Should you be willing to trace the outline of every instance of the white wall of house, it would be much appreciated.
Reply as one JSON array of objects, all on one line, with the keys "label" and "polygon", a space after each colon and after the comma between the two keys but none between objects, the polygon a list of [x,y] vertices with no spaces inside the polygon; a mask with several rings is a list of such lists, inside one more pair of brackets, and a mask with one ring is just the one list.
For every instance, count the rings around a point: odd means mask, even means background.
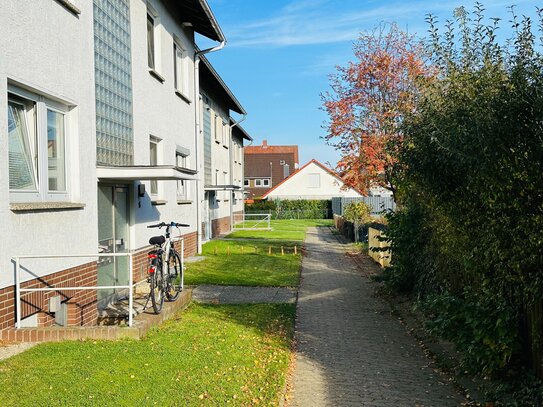
[{"label": "white wall of house", "polygon": [[[0,224],[2,233],[0,239],[0,288],[13,284],[13,265],[9,259],[14,255],[70,254],[96,252],[97,248],[95,128],[93,24],[92,1],[77,1],[81,13],[77,16],[55,1],[22,2],[18,0],[3,0],[0,14],[0,111],[3,116],[0,122]],[[10,192],[9,179],[9,149],[7,117],[9,92],[14,90],[13,85],[42,101],[38,107],[42,112],[57,101],[64,110],[64,120],[66,124],[66,167],[67,194],[63,196],[50,196],[47,192],[48,180],[43,171],[38,174],[38,185],[45,193],[42,197],[20,196],[16,199]],[[23,275],[23,279],[30,279],[64,269],[81,262],[80,260],[52,260],[33,262],[26,260],[23,265],[30,268],[36,276]],[[43,141],[39,163],[47,170],[47,124],[38,123],[38,139]],[[36,209],[41,205],[59,200],[83,204],[77,209]],[[27,211],[13,211],[16,200],[29,203]]]},{"label": "white wall of house", "polygon": [[[212,122],[211,137],[211,164],[212,186],[221,185],[219,186],[232,185],[230,159],[231,161],[231,134],[229,110],[212,94],[202,91],[202,94],[208,97],[210,101]],[[228,190],[215,191],[217,201],[215,207],[210,212],[210,220],[220,219],[231,215],[231,208],[232,192]],[[205,88],[205,84],[201,83],[202,88]]]},{"label": "white wall of house", "polygon": [[[158,138],[158,164],[171,165],[176,164],[176,150],[178,146],[191,152],[187,159],[187,168],[196,169],[195,112],[198,100],[195,96],[194,71],[194,34],[180,25],[181,18],[170,15],[161,1],[130,0],[132,55],[134,143],[134,165],[150,165],[149,141],[151,136]],[[188,190],[188,202],[178,203],[177,181],[158,181],[158,195],[151,197],[151,181],[145,181],[147,196],[141,200],[141,208],[131,205],[135,210],[134,226],[132,232],[133,239],[132,248],[138,248],[147,245],[149,237],[161,233],[154,229],[146,229],[147,225],[162,221],[173,221],[190,224],[191,228],[182,228],[182,234],[196,231],[196,181],[186,181],[185,186]],[[187,87],[183,95],[179,95],[174,85],[174,41],[186,49],[187,59],[185,70],[188,79]],[[147,11],[153,12],[155,19],[155,70],[163,81],[151,73],[148,66],[147,35]],[[162,201],[160,206],[152,204],[151,200]],[[138,198],[134,187],[134,201]]]},{"label": "white wall of house", "polygon": [[282,199],[299,200],[297,199],[318,200],[330,199],[333,197],[359,197],[362,195],[352,188],[344,190],[342,181],[314,161],[312,161],[295,173],[269,193],[267,195],[267,199]]}]

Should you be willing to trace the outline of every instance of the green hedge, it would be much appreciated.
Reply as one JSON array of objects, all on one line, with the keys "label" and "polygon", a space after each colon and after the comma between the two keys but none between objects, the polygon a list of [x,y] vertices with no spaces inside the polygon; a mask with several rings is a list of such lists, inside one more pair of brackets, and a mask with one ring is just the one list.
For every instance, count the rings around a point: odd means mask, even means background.
[{"label": "green hedge", "polygon": [[[388,217],[394,265],[384,274],[390,287],[413,293],[431,318],[432,331],[452,340],[463,353],[466,368],[487,375],[498,375],[543,351],[542,314],[537,310],[543,299],[543,126],[543,63],[542,44],[537,33],[533,34],[529,20],[516,21],[515,35],[507,46],[497,43],[493,27],[483,27],[480,10],[470,17],[460,8],[456,13],[457,31],[440,36],[436,27],[432,26],[433,60],[442,72],[438,79],[427,85],[414,114],[403,121],[404,143],[397,162],[403,169],[397,182],[402,210]],[[532,357],[533,367],[542,376],[541,360]],[[450,38],[462,38],[459,48]]]},{"label": "green hedge", "polygon": [[272,215],[272,219],[329,219],[332,217],[331,200],[263,200],[261,201],[256,201],[251,204],[245,204],[245,210],[247,213],[266,212],[270,212]]}]

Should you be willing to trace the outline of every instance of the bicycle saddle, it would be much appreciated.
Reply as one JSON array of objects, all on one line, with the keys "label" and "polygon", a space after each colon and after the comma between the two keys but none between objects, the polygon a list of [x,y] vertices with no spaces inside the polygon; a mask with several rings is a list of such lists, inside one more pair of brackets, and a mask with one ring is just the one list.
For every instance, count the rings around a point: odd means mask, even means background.
[{"label": "bicycle saddle", "polygon": [[163,244],[166,240],[165,236],[161,235],[159,236],[150,237],[149,242],[151,245],[157,245],[159,246]]}]

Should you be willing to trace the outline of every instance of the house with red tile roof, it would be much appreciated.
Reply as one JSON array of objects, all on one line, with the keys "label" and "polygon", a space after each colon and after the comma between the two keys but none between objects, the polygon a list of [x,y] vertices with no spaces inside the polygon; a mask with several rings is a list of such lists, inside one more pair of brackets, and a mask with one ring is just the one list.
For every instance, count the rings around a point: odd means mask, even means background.
[{"label": "house with red tile roof", "polygon": [[262,196],[263,199],[302,200],[327,200],[336,197],[362,197],[361,192],[353,188],[346,188],[344,182],[340,176],[332,170],[318,161],[314,159],[309,162],[273,187]]},{"label": "house with red tile roof", "polygon": [[280,145],[276,146],[268,145],[267,141],[263,140],[262,145],[256,146],[248,146],[244,147],[244,187],[247,200],[258,199],[268,192],[271,188],[275,187],[299,167],[298,145]]}]

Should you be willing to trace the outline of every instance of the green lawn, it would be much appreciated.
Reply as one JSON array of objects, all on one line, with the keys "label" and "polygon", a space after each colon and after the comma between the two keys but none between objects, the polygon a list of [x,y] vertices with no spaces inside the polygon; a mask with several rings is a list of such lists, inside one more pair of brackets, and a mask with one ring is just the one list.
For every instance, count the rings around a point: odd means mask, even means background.
[{"label": "green lawn", "polygon": [[333,220],[300,220],[294,219],[292,220],[271,220],[271,231],[261,230],[245,230],[235,231],[227,236],[230,238],[266,239],[290,240],[303,241],[305,237],[306,228],[313,226],[329,226],[333,225]]},{"label": "green lawn", "polygon": [[156,405],[163,406],[192,405],[276,405],[283,389],[289,360],[295,310],[293,305],[279,305],[193,306],[151,331],[141,340],[126,340],[115,342],[98,341],[50,343],[39,345],[19,355],[0,363],[0,406],[81,406],[85,405],[114,406]]},{"label": "green lawn", "polygon": [[[301,249],[307,228],[311,226],[328,226],[332,225],[332,220],[276,220],[271,222],[272,231],[255,230],[241,231],[236,231],[227,236],[225,240],[214,240],[207,243],[203,246],[203,254],[207,258],[200,262],[187,264],[187,269],[185,275],[185,283],[191,285],[206,284],[256,286],[297,286],[299,282],[299,272],[301,264]],[[297,254],[293,254],[295,245],[297,249]],[[284,255],[280,254],[283,246]],[[268,255],[271,247],[272,255]]]},{"label": "green lawn", "polygon": [[[203,247],[203,254],[207,258],[200,262],[187,264],[185,276],[185,283],[190,285],[207,284],[257,286],[297,286],[298,284],[301,261],[301,242],[291,241],[238,239],[240,240],[216,240],[206,243]],[[297,255],[294,254],[294,246],[297,246]],[[281,247],[283,247],[284,255],[281,255]],[[271,247],[272,255],[268,255]]]}]

